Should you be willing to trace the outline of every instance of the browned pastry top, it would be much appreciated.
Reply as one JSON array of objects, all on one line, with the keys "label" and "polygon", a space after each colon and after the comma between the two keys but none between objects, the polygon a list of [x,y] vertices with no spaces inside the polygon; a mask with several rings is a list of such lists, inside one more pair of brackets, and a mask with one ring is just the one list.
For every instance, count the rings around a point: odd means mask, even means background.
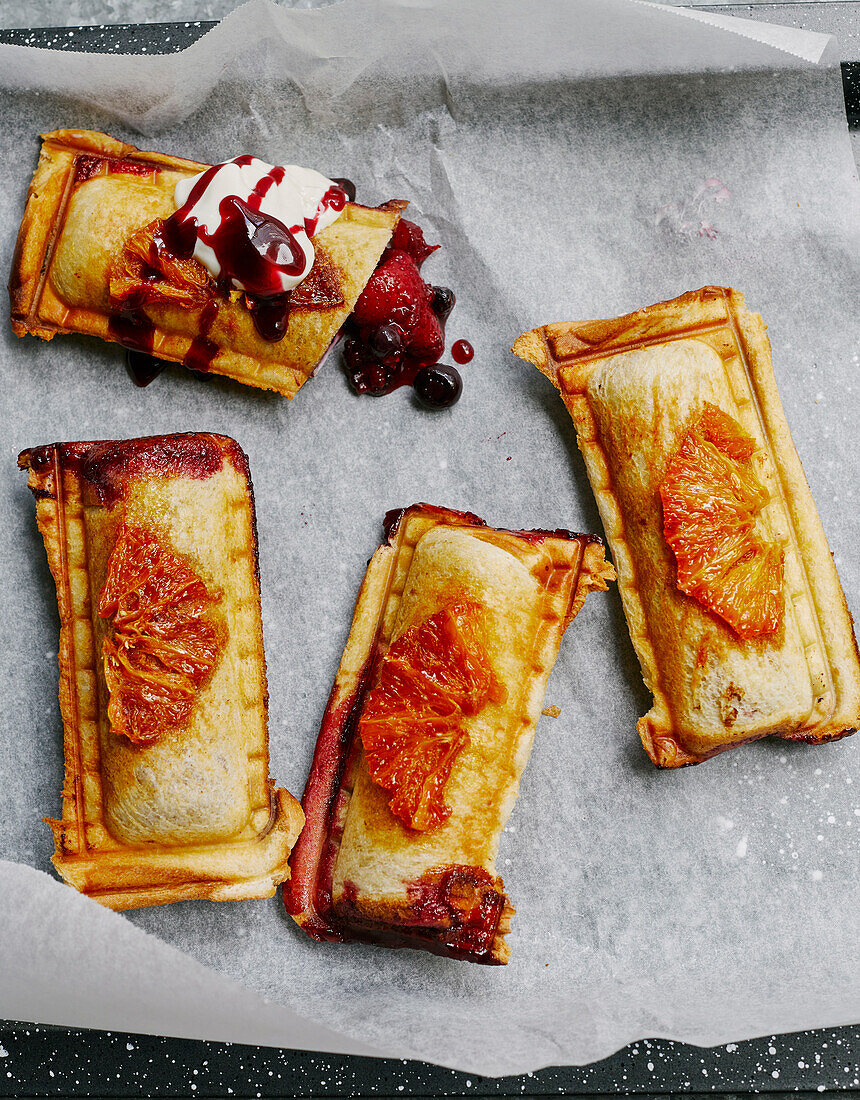
[{"label": "browned pastry top", "polygon": [[50,340],[56,333],[86,332],[151,355],[217,373],[292,397],[324,357],[368,280],[407,203],[396,200],[374,209],[349,202],[338,219],[313,237],[316,259],[310,274],[292,295],[283,338],[266,340],[255,323],[246,295],[220,289],[196,260],[178,261],[158,234],[175,210],[175,184],[210,167],[181,158],[145,151],[94,131],[61,130],[44,135],[40,161],[30,187],[9,281],[13,330],[19,335],[31,333]]},{"label": "browned pastry top", "polygon": [[56,847],[55,864],[65,880],[112,908],[127,908],[193,897],[217,899],[269,896],[288,873],[287,857],[304,819],[296,801],[284,790],[275,790],[268,776],[267,695],[260,615],[253,499],[245,455],[232,438],[203,433],[120,441],[62,443],[28,449],[19,458],[37,498],[37,515],[57,589],[61,622],[60,689],[66,768],[62,818],[53,823]]},{"label": "browned pastry top", "polygon": [[[818,742],[843,736],[860,725],[860,671],[851,620],[821,525],[790,435],[776,387],[764,323],[746,308],[742,295],[728,288],[707,287],[616,319],[547,325],[520,336],[513,351],[536,365],[557,385],[571,414],[619,574],[619,590],[646,684],[654,695],[654,706],[638,725],[648,755],[660,766],[691,765],[731,746],[769,734]],[[777,587],[772,628],[746,636],[730,621],[681,587],[678,561],[666,533],[662,495],[680,450],[709,407],[750,441],[747,482],[760,488],[759,506],[749,517],[749,537],[781,564],[771,572]]]}]

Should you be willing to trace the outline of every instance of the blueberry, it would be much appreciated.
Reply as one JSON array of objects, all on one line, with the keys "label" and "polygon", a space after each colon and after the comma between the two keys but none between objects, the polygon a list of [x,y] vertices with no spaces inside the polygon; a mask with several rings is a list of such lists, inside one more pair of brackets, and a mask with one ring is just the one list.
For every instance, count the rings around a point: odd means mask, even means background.
[{"label": "blueberry", "polygon": [[345,191],[349,202],[354,203],[356,196],[356,187],[354,183],[347,178],[340,178],[334,177],[331,181]]},{"label": "blueberry", "polygon": [[396,324],[386,324],[373,331],[369,340],[369,346],[374,355],[384,362],[396,361],[403,350],[403,330]]},{"label": "blueberry", "polygon": [[442,286],[433,286],[433,292],[432,307],[438,318],[444,321],[452,311],[456,303],[456,298],[454,292],[450,288]]},{"label": "blueberry", "polygon": [[344,342],[343,350],[344,358],[349,369],[352,372],[360,371],[367,365],[371,358],[365,346],[358,339],[350,338]]},{"label": "blueberry", "polygon": [[453,367],[445,365],[423,367],[417,372],[413,384],[416,395],[420,402],[427,407],[433,409],[448,408],[457,402],[462,392],[462,379],[460,373]]}]

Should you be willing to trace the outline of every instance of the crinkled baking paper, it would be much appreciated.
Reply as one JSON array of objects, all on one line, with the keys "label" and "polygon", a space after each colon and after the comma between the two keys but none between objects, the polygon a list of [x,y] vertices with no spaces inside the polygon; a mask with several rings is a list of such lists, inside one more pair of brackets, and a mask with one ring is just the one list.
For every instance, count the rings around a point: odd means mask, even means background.
[{"label": "crinkled baking paper", "polygon": [[769,323],[779,388],[853,611],[860,610],[858,397],[860,210],[834,46],[825,37],[621,0],[350,1],[317,10],[287,10],[256,0],[178,56],[84,56],[1,46],[3,185],[0,195],[0,247],[8,267],[41,132],[58,127],[99,127],[141,145],[215,163],[243,152],[353,178],[365,203],[408,197],[411,215],[442,248],[423,270],[458,294],[447,335],[475,344],[460,403],[442,414],[420,410],[406,389],[380,400],[352,396],[335,354],[292,402],[216,378],[205,384],[173,367],[144,390],[130,384],[119,348],[87,338],[0,338],[3,444],[0,454],[0,680],[4,699],[0,769],[0,929],[0,1015],[34,1021],[417,1058],[492,1076],[597,1059],[638,1037],[663,1036],[709,1045],[765,1033],[860,1022],[860,737],[818,748],[775,741],[740,747],[694,769],[658,773],[644,757],[634,726],[648,704],[616,593],[592,596],[565,639],[546,699],[561,715],[544,718],[497,864],[517,908],[508,968],[482,968],[409,951],[311,943],[286,919],[279,900],[223,904],[189,902],[116,916],[50,878],[51,833],[40,819],[59,814],[62,773],[54,590],[16,454],[25,445],[205,429],[235,436],[249,454],[257,497],[274,777],[300,795],[365,564],[379,539],[385,510],[421,500],[473,511],[498,526],[601,529],[568,416],[548,381],[508,352],[519,332],[547,321],[613,316],[705,284],[735,285]]}]

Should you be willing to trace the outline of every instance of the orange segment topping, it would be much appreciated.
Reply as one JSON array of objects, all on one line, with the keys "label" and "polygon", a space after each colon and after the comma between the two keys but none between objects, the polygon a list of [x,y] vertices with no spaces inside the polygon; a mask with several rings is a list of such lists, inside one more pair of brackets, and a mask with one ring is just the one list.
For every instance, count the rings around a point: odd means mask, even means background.
[{"label": "orange segment topping", "polygon": [[423,832],[447,819],[451,811],[444,801],[444,789],[456,758],[469,741],[462,719],[478,714],[488,702],[503,702],[507,693],[493,673],[482,636],[482,605],[458,599],[402,634],[393,644],[382,662],[378,684],[369,694],[358,726],[371,778],[392,795],[389,805],[393,813],[410,828]]},{"label": "orange segment topping", "polygon": [[165,223],[163,219],[156,219],[138,230],[126,240],[120,253],[113,259],[109,273],[109,290],[111,302],[116,305],[131,301],[135,306],[157,302],[178,304],[189,308],[202,306],[212,294],[213,284],[206,269],[194,259],[181,259],[172,254],[166,246],[163,236]]},{"label": "orange segment topping", "polygon": [[135,744],[152,744],[169,728],[181,727],[189,717],[198,689],[210,678],[222,653],[226,637],[225,627],[211,619],[211,609],[221,596],[209,594],[204,583],[184,559],[167,551],[152,530],[123,523],[119,529],[98,606],[99,616],[112,619],[113,633],[103,643],[104,672],[109,692],[108,717],[113,733],[126,735]]},{"label": "orange segment topping", "polygon": [[756,444],[738,423],[714,405],[706,402],[700,419],[686,432],[661,484],[665,537],[677,560],[678,588],[724,619],[744,641],[770,633],[778,629],[783,617],[784,554],[777,544],[764,541],[756,531],[756,516],[770,499],[750,463]]}]

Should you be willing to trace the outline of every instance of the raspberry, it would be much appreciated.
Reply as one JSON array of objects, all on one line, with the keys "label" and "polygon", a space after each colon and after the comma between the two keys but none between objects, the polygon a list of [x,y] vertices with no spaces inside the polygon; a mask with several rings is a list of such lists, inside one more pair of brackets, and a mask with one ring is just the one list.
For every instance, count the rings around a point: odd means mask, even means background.
[{"label": "raspberry", "polygon": [[354,321],[360,326],[374,329],[388,323],[395,322],[408,334],[417,321],[421,305],[427,302],[429,289],[422,279],[417,267],[407,253],[399,250],[391,250],[383,262],[372,275],[355,305],[353,312]]},{"label": "raspberry", "polygon": [[443,332],[437,316],[426,303],[422,303],[416,324],[408,338],[407,347],[407,352],[416,360],[427,363],[432,363],[437,361],[444,351],[445,341]]},{"label": "raspberry", "polygon": [[422,229],[413,222],[401,219],[396,227],[392,237],[390,248],[405,251],[419,268],[427,257],[439,248],[439,245],[430,246],[426,243]]}]

